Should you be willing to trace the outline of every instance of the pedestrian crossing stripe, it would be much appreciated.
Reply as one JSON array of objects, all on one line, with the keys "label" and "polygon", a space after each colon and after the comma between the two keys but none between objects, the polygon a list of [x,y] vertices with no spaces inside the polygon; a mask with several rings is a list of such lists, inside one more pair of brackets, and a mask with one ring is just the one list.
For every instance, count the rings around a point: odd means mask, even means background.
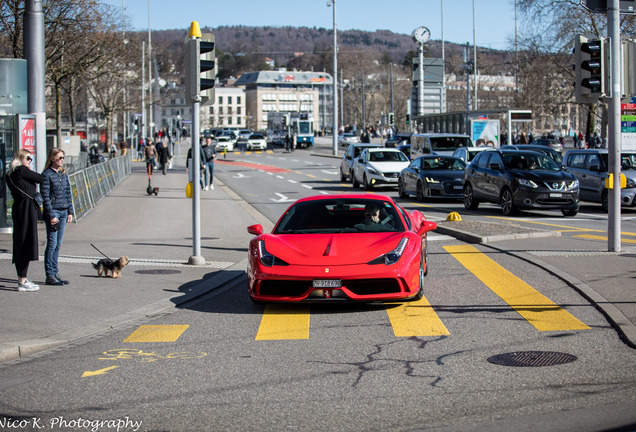
[{"label": "pedestrian crossing stripe", "polygon": [[507,303],[539,331],[585,330],[590,328],[576,318],[490,258],[473,246],[469,245],[460,245],[458,246],[445,246],[444,249],[448,252],[495,293]]},{"label": "pedestrian crossing stripe", "polygon": [[433,309],[430,303],[423,297],[422,299],[415,301],[398,304],[387,304],[387,313],[391,322],[395,336],[400,337],[425,336],[432,336],[449,335],[449,332]]},{"label": "pedestrian crossing stripe", "polygon": [[190,325],[141,325],[130,335],[123,342],[129,343],[142,342],[175,342]]},{"label": "pedestrian crossing stripe", "polygon": [[310,320],[309,307],[302,305],[278,304],[267,304],[257,333],[256,340],[276,340],[305,339],[309,339],[309,328]]}]

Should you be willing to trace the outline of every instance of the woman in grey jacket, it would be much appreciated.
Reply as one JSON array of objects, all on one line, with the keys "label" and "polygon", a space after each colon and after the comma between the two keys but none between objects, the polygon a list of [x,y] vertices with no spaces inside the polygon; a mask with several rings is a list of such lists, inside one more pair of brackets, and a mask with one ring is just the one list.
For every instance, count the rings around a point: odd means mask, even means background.
[{"label": "woman in grey jacket", "polygon": [[43,217],[45,222],[47,234],[47,242],[44,259],[44,263],[47,285],[62,285],[70,283],[59,275],[58,266],[58,258],[64,235],[66,224],[72,222],[73,214],[72,197],[69,179],[63,167],[65,152],[59,148],[54,148],[49,152],[45,168],[42,174],[44,180],[40,188],[43,199],[44,212]]}]

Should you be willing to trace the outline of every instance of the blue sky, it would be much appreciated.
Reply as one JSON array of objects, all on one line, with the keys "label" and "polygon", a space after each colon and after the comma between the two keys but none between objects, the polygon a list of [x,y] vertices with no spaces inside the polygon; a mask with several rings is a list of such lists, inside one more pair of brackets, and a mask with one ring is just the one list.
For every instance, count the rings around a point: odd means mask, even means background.
[{"label": "blue sky", "polygon": [[[477,45],[497,49],[511,49],[510,41],[514,39],[515,23],[514,0],[337,0],[336,21],[339,30],[357,29],[371,31],[384,29],[403,34],[409,34],[420,25],[430,28],[432,39],[442,39],[442,2],[444,6],[444,40],[462,44],[473,41],[473,1],[475,5],[475,24]],[[269,26],[299,26],[333,28],[333,9],[327,6],[327,0],[237,0],[228,1],[208,0],[102,0],[121,11],[123,5],[130,24],[134,30],[148,30],[150,8],[150,28],[155,30],[183,28],[188,29],[192,21],[198,21],[201,27],[216,27],[224,25]]]}]

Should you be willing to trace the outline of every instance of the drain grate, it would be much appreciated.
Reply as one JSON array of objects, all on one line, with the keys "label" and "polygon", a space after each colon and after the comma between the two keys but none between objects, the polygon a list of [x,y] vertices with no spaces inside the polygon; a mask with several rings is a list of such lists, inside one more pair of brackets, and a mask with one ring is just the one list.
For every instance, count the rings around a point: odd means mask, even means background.
[{"label": "drain grate", "polygon": [[575,361],[577,357],[567,353],[543,351],[523,351],[521,352],[516,352],[500,354],[491,357],[486,360],[491,363],[505,366],[526,367],[535,367],[550,366],[568,363]]},{"label": "drain grate", "polygon": [[163,275],[174,274],[178,274],[182,272],[177,270],[159,269],[154,269],[152,270],[136,270],[135,273],[142,274],[158,274]]}]

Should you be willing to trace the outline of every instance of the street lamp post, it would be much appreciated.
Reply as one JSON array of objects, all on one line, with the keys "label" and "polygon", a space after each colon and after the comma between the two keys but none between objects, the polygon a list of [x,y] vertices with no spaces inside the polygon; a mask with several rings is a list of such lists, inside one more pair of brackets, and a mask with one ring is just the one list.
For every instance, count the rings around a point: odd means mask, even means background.
[{"label": "street lamp post", "polygon": [[338,98],[337,75],[337,37],[336,14],[336,0],[331,0],[327,2],[327,6],[333,6],[333,133],[332,148],[334,157],[338,152]]}]

